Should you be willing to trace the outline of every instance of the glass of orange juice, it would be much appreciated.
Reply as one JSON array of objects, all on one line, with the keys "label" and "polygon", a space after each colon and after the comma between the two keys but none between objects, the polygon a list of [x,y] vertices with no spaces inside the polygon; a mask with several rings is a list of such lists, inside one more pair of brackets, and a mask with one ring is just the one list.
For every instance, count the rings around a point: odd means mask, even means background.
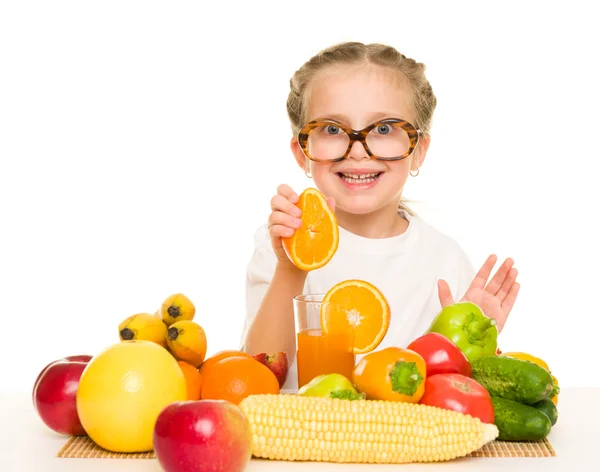
[{"label": "glass of orange juice", "polygon": [[[343,313],[340,305],[329,302],[323,302],[324,294],[304,294],[295,297],[293,301],[297,336],[297,354],[298,388],[302,387],[318,375],[336,373],[343,375],[351,381],[355,362],[355,356],[353,352],[354,340],[354,334],[350,325],[337,323],[335,327],[328,322]],[[322,329],[321,322],[322,317],[329,328],[326,335]]]}]

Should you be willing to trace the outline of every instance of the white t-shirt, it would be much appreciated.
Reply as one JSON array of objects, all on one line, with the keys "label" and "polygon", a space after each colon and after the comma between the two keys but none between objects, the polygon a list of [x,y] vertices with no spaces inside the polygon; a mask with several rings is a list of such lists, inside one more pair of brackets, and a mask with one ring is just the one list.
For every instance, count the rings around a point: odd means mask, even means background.
[{"label": "white t-shirt", "polygon": [[[371,239],[359,236],[339,227],[339,248],[328,264],[322,268],[309,272],[304,288],[304,293],[324,293],[339,282],[350,279],[361,279],[375,285],[385,296],[390,306],[391,318],[387,333],[377,350],[392,346],[405,347],[414,339],[424,334],[441,308],[438,295],[437,280],[441,278],[448,282],[455,301],[460,301],[473,279],[475,271],[467,255],[453,239],[432,227],[421,218],[399,210],[401,216],[410,221],[407,229],[402,235],[381,239]],[[246,296],[246,317],[242,337],[242,347],[247,330],[255,316],[265,294],[276,267],[276,258],[270,242],[267,225],[262,225],[255,234],[255,250],[247,269]],[[289,374],[284,389],[297,389],[296,359],[292,359]],[[356,363],[363,356],[356,355]]]}]

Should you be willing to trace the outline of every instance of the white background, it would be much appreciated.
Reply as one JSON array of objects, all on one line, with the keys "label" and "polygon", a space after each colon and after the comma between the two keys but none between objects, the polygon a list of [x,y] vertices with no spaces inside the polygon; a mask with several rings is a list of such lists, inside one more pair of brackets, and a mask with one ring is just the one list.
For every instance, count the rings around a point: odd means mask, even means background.
[{"label": "white background", "polygon": [[478,268],[490,252],[515,259],[523,289],[499,343],[502,349],[526,351],[546,359],[563,386],[600,386],[600,376],[591,375],[590,364],[595,364],[599,333],[598,288],[599,119],[597,17],[584,2],[471,2],[226,2],[217,7],[211,2],[49,2],[7,1],[0,4],[0,307],[3,324],[0,348],[1,390],[29,390],[39,370],[49,361],[65,355],[96,352],[118,340],[117,326],[122,319],[140,311],[154,312],[171,292],[185,292],[197,306],[196,320],[207,330],[209,354],[225,348],[238,348],[244,317],[245,269],[252,252],[254,231],[268,217],[269,201],[279,183],[287,182],[299,192],[311,183],[296,164],[289,149],[290,130],[285,107],[292,72],[322,48],[346,40],[388,43],[424,64],[438,99],[430,151],[418,178],[410,180],[405,195],[424,218],[459,241]]}]

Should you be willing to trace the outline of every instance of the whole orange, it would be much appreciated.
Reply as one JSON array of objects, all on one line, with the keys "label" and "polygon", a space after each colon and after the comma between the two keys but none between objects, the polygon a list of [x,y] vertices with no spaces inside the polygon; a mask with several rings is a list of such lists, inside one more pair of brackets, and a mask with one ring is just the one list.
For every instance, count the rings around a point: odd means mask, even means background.
[{"label": "whole orange", "polygon": [[177,361],[185,377],[187,392],[187,396],[188,400],[199,400],[202,384],[202,377],[197,368],[188,363],[184,361]]},{"label": "whole orange", "polygon": [[226,358],[233,357],[244,357],[251,358],[252,356],[242,351],[236,350],[223,350],[218,352],[206,359],[200,367],[199,370],[202,375],[204,375],[204,372],[213,365]]},{"label": "whole orange", "polygon": [[237,405],[245,398],[254,394],[280,394],[279,381],[270,369],[253,358],[240,356],[223,359],[212,366],[203,373],[203,385],[201,395],[202,399],[226,400]]}]

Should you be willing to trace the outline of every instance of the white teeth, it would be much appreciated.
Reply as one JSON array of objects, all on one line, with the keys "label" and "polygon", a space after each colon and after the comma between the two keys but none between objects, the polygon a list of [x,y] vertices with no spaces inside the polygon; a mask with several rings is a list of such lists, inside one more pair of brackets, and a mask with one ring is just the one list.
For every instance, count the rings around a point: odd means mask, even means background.
[{"label": "white teeth", "polygon": [[377,176],[380,173],[361,174],[361,175],[349,173],[342,173],[343,176],[346,177],[354,179],[361,179],[359,180],[367,179],[371,179]]},{"label": "white teeth", "polygon": [[365,174],[361,175],[342,173],[342,179],[347,182],[353,184],[363,184],[368,183],[375,182],[379,173]]}]

